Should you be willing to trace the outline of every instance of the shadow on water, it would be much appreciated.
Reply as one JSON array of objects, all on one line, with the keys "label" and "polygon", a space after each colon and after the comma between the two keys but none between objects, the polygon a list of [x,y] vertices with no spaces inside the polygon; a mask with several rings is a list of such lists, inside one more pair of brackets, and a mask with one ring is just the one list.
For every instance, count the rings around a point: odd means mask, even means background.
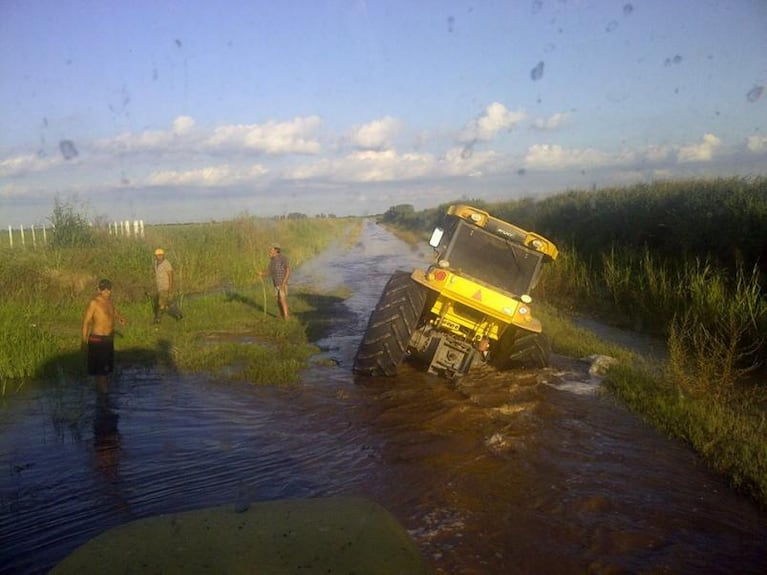
[{"label": "shadow on water", "polygon": [[310,341],[316,342],[324,338],[334,331],[338,326],[348,322],[354,317],[346,305],[344,298],[337,296],[306,292],[301,292],[292,297],[302,302],[301,307],[308,309],[293,314],[305,327],[305,333]]},{"label": "shadow on water", "polygon": [[[169,372],[176,373],[177,369],[173,358],[171,341],[161,338],[155,348],[136,347],[119,349],[116,368],[119,372],[121,367],[138,367],[146,369],[162,369]],[[63,377],[85,378],[87,373],[86,366],[87,359],[85,349],[75,352],[60,354],[38,367],[33,379],[39,381],[54,381],[59,380]],[[117,332],[116,340],[121,336]]]},{"label": "shadow on water", "polygon": [[[353,315],[347,306],[344,298],[334,295],[315,292],[313,287],[305,287],[290,294],[290,299],[293,303],[291,313],[303,326],[308,340],[314,342],[320,340],[326,336],[340,323],[349,321]],[[227,302],[236,302],[271,316],[275,316],[277,312],[277,303],[272,289],[267,286],[265,298],[241,294],[239,291],[227,290],[225,297]]]}]

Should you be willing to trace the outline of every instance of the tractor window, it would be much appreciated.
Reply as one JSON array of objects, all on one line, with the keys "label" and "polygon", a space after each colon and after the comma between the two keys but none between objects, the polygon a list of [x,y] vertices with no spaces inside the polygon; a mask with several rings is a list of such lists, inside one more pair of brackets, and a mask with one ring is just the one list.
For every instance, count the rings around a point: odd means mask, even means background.
[{"label": "tractor window", "polygon": [[448,252],[445,256],[450,262],[451,268],[480,281],[516,295],[526,294],[534,287],[539,275],[542,258],[541,254],[472,226],[460,223],[453,237]]}]

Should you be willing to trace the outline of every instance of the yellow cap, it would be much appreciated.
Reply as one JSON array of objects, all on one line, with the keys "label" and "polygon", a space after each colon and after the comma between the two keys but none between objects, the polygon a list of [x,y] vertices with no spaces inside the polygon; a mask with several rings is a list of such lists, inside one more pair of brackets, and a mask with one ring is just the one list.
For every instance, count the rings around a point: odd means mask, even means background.
[{"label": "yellow cap", "polygon": [[156,255],[164,255],[165,252],[164,251],[162,248],[157,248],[154,253]]}]

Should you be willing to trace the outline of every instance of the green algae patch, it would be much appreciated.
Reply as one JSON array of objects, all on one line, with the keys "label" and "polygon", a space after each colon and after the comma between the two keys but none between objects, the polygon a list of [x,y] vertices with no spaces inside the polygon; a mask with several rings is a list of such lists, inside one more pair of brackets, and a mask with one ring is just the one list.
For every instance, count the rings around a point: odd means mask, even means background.
[{"label": "green algae patch", "polygon": [[107,570],[111,573],[260,574],[277,575],[298,573],[415,575],[433,573],[410,536],[392,515],[377,503],[358,497],[331,497],[318,499],[284,500],[254,503],[241,511],[230,505],[145,518],[108,530],[75,550],[50,572],[55,575],[91,573]]}]

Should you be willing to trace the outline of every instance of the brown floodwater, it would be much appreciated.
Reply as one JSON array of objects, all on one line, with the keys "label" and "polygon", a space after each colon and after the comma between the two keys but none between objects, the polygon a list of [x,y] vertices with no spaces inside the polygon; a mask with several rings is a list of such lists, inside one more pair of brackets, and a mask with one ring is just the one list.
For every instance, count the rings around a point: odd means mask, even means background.
[{"label": "brown floodwater", "polygon": [[293,285],[347,286],[352,294],[325,325],[330,331],[318,342],[327,361],[307,370],[298,386],[283,388],[218,383],[207,376],[124,368],[113,381],[108,399],[99,400],[89,382],[63,377],[54,385],[29,385],[3,399],[0,411],[0,573],[43,573],[79,545],[108,528],[151,515],[247,501],[346,494],[364,495],[380,503],[401,521],[439,574],[582,573],[767,573],[767,514],[729,488],[723,479],[709,472],[686,446],[661,436],[605,393],[586,361],[554,355],[551,369],[500,374],[482,370],[454,384],[405,367],[397,378],[356,378],[351,371],[352,358],[370,312],[390,272],[424,263],[428,254],[412,249],[370,222],[356,246],[332,249],[294,273]]}]

